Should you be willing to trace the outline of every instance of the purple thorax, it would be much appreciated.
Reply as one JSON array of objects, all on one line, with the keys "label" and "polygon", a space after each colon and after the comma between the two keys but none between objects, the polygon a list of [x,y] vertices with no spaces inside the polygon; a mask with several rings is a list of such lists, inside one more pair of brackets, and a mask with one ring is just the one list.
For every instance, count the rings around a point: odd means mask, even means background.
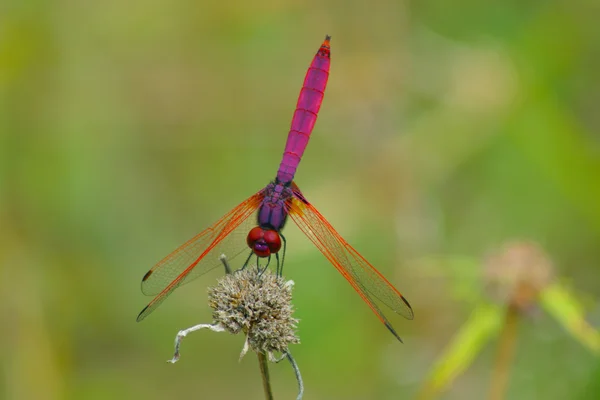
[{"label": "purple thorax", "polygon": [[265,189],[265,196],[259,208],[258,215],[258,225],[265,229],[272,229],[278,232],[282,229],[286,221],[288,213],[286,204],[293,195],[291,188],[285,184],[277,181],[275,182],[271,182]]}]

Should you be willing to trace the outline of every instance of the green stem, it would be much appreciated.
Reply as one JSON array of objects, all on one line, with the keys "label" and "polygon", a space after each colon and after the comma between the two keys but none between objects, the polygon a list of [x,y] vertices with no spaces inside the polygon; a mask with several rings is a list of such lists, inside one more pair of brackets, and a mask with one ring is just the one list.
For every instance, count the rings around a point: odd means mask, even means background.
[{"label": "green stem", "polygon": [[501,400],[505,398],[508,385],[509,375],[516,345],[517,329],[519,317],[519,312],[515,306],[509,305],[506,311],[505,318],[500,336],[499,341],[494,368],[492,372],[492,377],[489,395],[489,400]]},{"label": "green stem", "polygon": [[260,370],[262,378],[264,391],[266,400],[272,400],[274,399],[271,387],[268,367],[268,363],[266,355],[260,352],[256,352],[258,358]]}]

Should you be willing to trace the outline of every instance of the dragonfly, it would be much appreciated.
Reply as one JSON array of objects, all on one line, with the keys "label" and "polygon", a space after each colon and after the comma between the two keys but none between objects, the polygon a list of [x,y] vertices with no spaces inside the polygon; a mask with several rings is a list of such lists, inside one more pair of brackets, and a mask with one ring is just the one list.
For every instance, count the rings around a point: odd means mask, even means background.
[{"label": "dragonfly", "polygon": [[380,308],[376,300],[407,319],[413,319],[413,312],[409,303],[393,285],[346,241],[307,199],[293,180],[297,169],[309,140],[321,106],[329,76],[331,58],[330,36],[326,36],[308,68],[295,109],[282,160],[274,180],[230,211],[215,223],[182,245],[159,262],[143,276],[141,287],[143,294],[156,296],[138,315],[137,322],[141,321],[154,311],[175,289],[222,265],[221,255],[225,255],[228,260],[247,254],[243,268],[256,256],[258,268],[260,259],[267,259],[267,267],[273,257],[277,263],[277,274],[281,276],[285,257],[286,241],[282,231],[289,217],[323,254],[352,287],[393,335],[402,342],[400,337]]}]

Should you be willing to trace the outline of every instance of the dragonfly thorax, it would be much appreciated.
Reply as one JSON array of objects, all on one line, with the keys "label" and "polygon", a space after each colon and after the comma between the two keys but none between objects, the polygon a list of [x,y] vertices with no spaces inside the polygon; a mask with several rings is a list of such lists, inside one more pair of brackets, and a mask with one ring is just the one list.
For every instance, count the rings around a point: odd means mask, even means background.
[{"label": "dragonfly thorax", "polygon": [[288,213],[288,207],[286,203],[289,202],[293,194],[291,188],[286,184],[278,182],[272,182],[265,188],[264,197],[258,211],[258,225],[265,229],[272,229],[278,232],[282,229],[286,221]]},{"label": "dragonfly thorax", "polygon": [[258,257],[267,257],[278,252],[281,247],[281,238],[277,231],[269,229],[264,229],[258,226],[251,229],[247,237],[247,244]]}]

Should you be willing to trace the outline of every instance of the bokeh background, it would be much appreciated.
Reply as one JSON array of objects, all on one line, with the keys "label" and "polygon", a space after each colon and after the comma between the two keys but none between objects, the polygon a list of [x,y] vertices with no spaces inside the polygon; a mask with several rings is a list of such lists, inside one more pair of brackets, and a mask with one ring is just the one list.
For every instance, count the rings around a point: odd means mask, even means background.
[{"label": "bokeh background", "polygon": [[[244,338],[206,331],[190,335],[183,344],[181,362],[167,365],[177,330],[211,319],[205,293],[218,271],[177,290],[150,318],[138,324],[134,317],[151,300],[140,293],[140,278],[157,261],[274,178],[304,74],[325,33],[332,35],[332,73],[320,116],[296,178],[306,196],[346,238],[407,296],[416,312],[414,321],[391,317],[405,344],[398,344],[331,265],[291,222],[287,229],[286,277],[295,281],[295,303],[302,343],[291,349],[301,369],[308,399],[392,399],[417,397],[447,347],[478,305],[488,301],[483,276],[486,255],[514,241],[534,242],[550,261],[556,278],[579,300],[590,327],[600,325],[600,112],[600,46],[599,3],[595,0],[454,2],[268,1],[203,2],[186,0],[110,1],[97,2],[4,0],[0,6],[0,342],[2,374],[0,399],[164,399],[168,398],[263,399],[256,356],[237,361]],[[506,397],[513,399],[600,398],[600,364],[595,355],[546,312],[535,306],[519,324]],[[496,358],[496,340],[492,336],[440,395],[447,399],[487,398]],[[283,363],[270,367],[276,398],[295,398],[296,383],[290,366]]]}]

